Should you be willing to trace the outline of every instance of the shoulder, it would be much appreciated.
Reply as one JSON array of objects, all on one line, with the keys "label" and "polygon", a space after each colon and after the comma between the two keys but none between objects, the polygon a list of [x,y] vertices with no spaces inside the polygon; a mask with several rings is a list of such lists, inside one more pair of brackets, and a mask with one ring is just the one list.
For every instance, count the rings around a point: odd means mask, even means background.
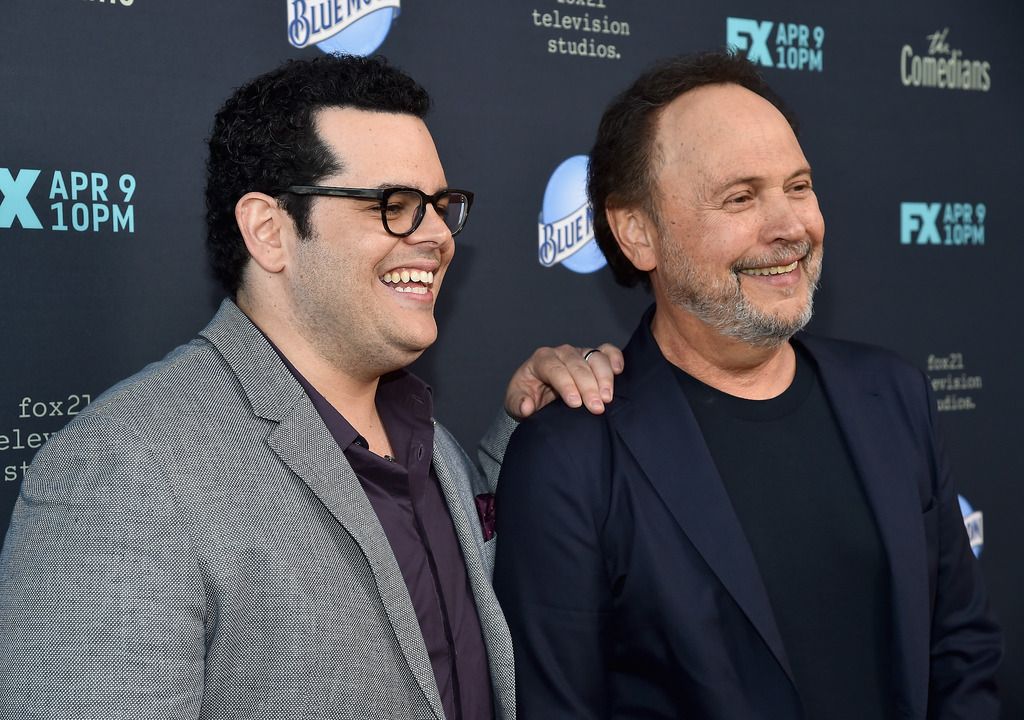
[{"label": "shoulder", "polygon": [[151,482],[162,484],[172,456],[185,458],[190,453],[200,455],[217,425],[224,426],[224,415],[241,406],[244,399],[234,375],[207,340],[197,339],[175,349],[164,358],[108,389],[63,428],[51,436],[35,458],[27,475],[22,491],[70,501],[120,491]]},{"label": "shoulder", "polygon": [[187,344],[177,347],[161,360],[153,363],[108,389],[82,413],[82,418],[108,417],[132,424],[133,420],[158,418],[187,413],[193,416],[199,407],[217,404],[227,396],[236,397],[240,388],[235,374],[207,339],[197,338]]},{"label": "shoulder", "polygon": [[577,448],[587,448],[600,443],[608,436],[608,414],[610,407],[602,415],[595,415],[583,408],[572,408],[559,401],[554,401],[519,424],[510,441],[510,452],[513,446],[541,443],[550,443],[571,451]]},{"label": "shoulder", "polygon": [[867,344],[800,334],[797,338],[811,354],[817,366],[819,377],[837,410],[841,407],[850,412],[872,397],[869,407],[880,401],[894,422],[917,435],[924,429],[930,434],[934,432],[937,409],[928,376],[922,370],[892,351]]},{"label": "shoulder", "polygon": [[829,359],[859,365],[891,368],[895,370],[916,370],[915,366],[895,352],[880,346],[868,343],[819,335],[801,331],[794,337],[795,341],[802,344],[816,356],[827,355]]},{"label": "shoulder", "polygon": [[581,501],[587,496],[604,496],[612,460],[612,444],[607,415],[593,415],[583,408],[573,409],[560,402],[554,402],[520,424],[512,436],[505,454],[499,491],[515,487],[519,490],[541,493],[543,487],[554,493],[574,495]]},{"label": "shoulder", "polygon": [[88,408],[88,416],[95,418],[105,417],[119,421],[144,433],[149,426],[162,433],[178,426],[216,425],[226,412],[234,419],[239,411],[260,412],[272,406],[290,405],[302,391],[268,340],[240,309],[231,300],[225,300],[218,311],[197,337],[169,352],[163,359],[151,364],[107,390]]},{"label": "shoulder", "polygon": [[868,381],[872,383],[906,388],[921,388],[926,378],[922,370],[895,352],[885,348],[867,343],[831,338],[805,333],[800,333],[793,339],[808,350],[820,368],[824,370],[842,372],[851,381]]}]

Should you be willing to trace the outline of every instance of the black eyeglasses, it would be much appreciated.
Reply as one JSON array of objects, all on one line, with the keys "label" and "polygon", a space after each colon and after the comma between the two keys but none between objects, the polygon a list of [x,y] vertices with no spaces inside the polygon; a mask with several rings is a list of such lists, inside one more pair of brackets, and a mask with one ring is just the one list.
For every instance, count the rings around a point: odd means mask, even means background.
[{"label": "black eyeglasses", "polygon": [[385,230],[393,236],[406,237],[415,232],[424,218],[426,203],[431,204],[454,236],[463,229],[474,197],[472,192],[454,189],[442,190],[430,196],[416,188],[396,187],[381,189],[368,189],[320,186],[297,185],[286,188],[286,192],[301,195],[327,196],[377,200],[380,204],[381,217]]}]

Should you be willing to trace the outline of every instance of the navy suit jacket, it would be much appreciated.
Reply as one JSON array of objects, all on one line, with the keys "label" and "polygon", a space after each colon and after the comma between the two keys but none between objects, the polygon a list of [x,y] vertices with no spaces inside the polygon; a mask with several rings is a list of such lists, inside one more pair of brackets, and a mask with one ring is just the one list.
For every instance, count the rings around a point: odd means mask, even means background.
[{"label": "navy suit jacket", "polygon": [[[626,370],[616,381],[616,398],[604,415],[595,416],[554,403],[518,428],[507,449],[499,485],[496,590],[511,628],[516,658],[518,709],[522,718],[671,718],[784,720],[803,717],[799,696],[756,562],[687,400],[649,330],[649,311],[625,351]],[[803,334],[796,338],[812,355],[865,489],[891,569],[892,647],[896,716],[904,718],[997,718],[993,676],[1001,656],[1001,636],[988,614],[986,596],[935,427],[936,408],[924,374],[887,351]]]}]

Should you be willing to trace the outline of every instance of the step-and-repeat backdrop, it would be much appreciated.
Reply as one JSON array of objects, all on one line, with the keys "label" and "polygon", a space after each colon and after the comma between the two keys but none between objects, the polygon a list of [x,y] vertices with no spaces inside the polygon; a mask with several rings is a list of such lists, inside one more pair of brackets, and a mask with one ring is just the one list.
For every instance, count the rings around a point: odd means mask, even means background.
[{"label": "step-and-repeat backdrop", "polygon": [[1024,344],[1019,333],[1021,248],[1024,82],[1020,40],[1024,11],[1019,0],[970,4],[952,0],[813,2],[806,0],[522,0],[478,2],[457,0],[5,0],[0,7],[0,269],[0,537],[28,463],[45,440],[107,387],[191,337],[209,318],[220,297],[204,266],[203,146],[215,111],[234,87],[287,59],[334,51],[385,54],[431,90],[436,106],[429,121],[451,184],[476,191],[477,203],[439,300],[440,341],[415,368],[435,389],[437,415],[471,448],[499,406],[505,379],[539,344],[625,342],[648,299],[642,291],[617,288],[591,236],[584,187],[587,153],[607,101],[657,57],[729,45],[751,58],[797,113],[827,225],[825,270],[813,330],[891,347],[929,373],[957,471],[964,517],[1006,633],[1007,655],[1002,676],[1007,718],[1024,717],[1024,593],[1021,410],[1024,405]]}]

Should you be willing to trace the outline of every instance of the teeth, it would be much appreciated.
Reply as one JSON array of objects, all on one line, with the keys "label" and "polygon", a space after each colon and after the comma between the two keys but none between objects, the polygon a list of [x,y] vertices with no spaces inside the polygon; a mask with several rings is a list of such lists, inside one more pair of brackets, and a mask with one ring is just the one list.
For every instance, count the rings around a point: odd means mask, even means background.
[{"label": "teeth", "polygon": [[[434,275],[433,271],[413,270],[404,269],[385,273],[381,278],[381,281],[386,284],[393,284],[414,282],[415,283],[421,283],[426,286],[432,285],[434,281]],[[424,294],[428,291],[426,287],[399,287],[394,289],[404,292],[413,291],[419,294]]]},{"label": "teeth", "polygon": [[409,286],[407,287],[399,287],[395,288],[397,292],[403,293],[424,294],[428,292],[427,288],[423,286]]},{"label": "teeth", "polygon": [[799,261],[794,261],[793,263],[783,266],[775,266],[763,268],[754,268],[741,270],[741,272],[748,275],[761,276],[768,276],[788,273],[796,269]]}]

